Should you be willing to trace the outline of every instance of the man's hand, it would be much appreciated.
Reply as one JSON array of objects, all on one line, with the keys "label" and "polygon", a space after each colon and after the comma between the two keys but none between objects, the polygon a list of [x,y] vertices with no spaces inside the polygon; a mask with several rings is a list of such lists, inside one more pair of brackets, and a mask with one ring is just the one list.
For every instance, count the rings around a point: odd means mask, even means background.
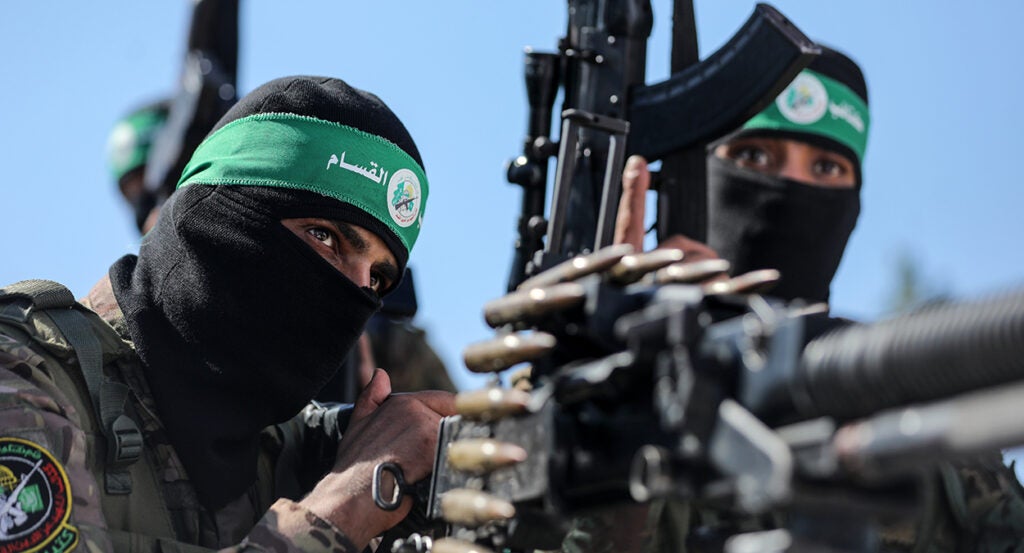
[{"label": "man's hand", "polygon": [[613,237],[613,243],[618,244],[629,244],[634,247],[634,251],[639,252],[643,251],[643,243],[646,232],[645,225],[646,194],[650,187],[651,177],[647,162],[643,157],[634,155],[629,157],[625,164],[622,180],[622,188]]},{"label": "man's hand", "polygon": [[389,377],[383,369],[376,369],[371,380],[356,402],[350,423],[339,446],[337,460],[332,470],[300,504],[341,529],[358,548],[362,549],[371,539],[400,522],[411,509],[412,499],[407,497],[398,510],[389,512],[377,508],[371,496],[371,486],[374,467],[381,462],[395,462],[402,468],[406,481],[415,482],[429,476],[436,448],[439,422],[442,417],[454,414],[454,395],[448,392],[434,391],[392,395]]},{"label": "man's hand", "polygon": [[[618,210],[614,235],[614,244],[631,244],[637,252],[643,251],[643,243],[646,232],[645,225],[646,194],[650,187],[651,177],[647,162],[643,157],[634,155],[627,159],[622,177],[622,193]],[[673,248],[682,250],[685,256],[683,262],[692,262],[719,258],[718,254],[705,244],[681,235],[675,235],[660,243],[657,248]]]}]

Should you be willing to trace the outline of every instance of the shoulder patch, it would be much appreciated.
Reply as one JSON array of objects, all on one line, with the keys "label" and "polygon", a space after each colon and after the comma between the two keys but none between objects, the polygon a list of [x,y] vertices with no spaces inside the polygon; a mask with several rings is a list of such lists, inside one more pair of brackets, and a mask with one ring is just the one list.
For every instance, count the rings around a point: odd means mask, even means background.
[{"label": "shoulder patch", "polygon": [[78,544],[78,531],[68,523],[72,505],[71,489],[67,475],[63,467],[46,449],[28,440],[10,437],[0,437],[0,553],[13,553],[18,552],[63,553],[71,550]]}]

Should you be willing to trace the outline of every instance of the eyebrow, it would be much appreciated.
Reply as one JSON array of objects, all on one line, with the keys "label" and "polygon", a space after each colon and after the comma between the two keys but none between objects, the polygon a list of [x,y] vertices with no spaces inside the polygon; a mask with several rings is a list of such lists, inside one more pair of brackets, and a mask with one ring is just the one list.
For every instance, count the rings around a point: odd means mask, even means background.
[{"label": "eyebrow", "polygon": [[[347,223],[334,220],[330,221],[346,241],[359,253],[365,253],[369,248],[369,244]],[[388,281],[388,287],[381,292],[389,291],[398,280],[399,276],[397,266],[389,261],[376,262],[371,266],[380,273],[382,277]]]},{"label": "eyebrow", "polygon": [[360,253],[364,253],[369,249],[369,245],[349,224],[338,221],[331,221],[332,224],[353,248]]}]

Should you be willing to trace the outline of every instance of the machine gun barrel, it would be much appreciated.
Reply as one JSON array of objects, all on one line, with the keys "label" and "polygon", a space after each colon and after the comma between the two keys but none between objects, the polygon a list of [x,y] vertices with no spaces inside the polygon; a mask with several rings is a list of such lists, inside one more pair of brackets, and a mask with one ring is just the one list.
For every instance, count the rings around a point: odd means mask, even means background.
[{"label": "machine gun barrel", "polygon": [[1024,395],[1024,383],[1019,382],[993,389],[984,390],[924,405],[886,411],[867,419],[846,425],[837,431],[833,442],[837,457],[847,470],[869,477],[882,478],[919,469],[937,457],[946,458],[966,457],[1024,443],[1024,425],[1017,423],[1021,399]]},{"label": "machine gun barrel", "polygon": [[1024,291],[1015,291],[971,302],[942,304],[871,325],[858,325],[839,329],[814,340],[805,348],[794,391],[795,406],[807,417],[823,415],[844,419],[864,416],[889,408],[938,399],[1024,379]]}]

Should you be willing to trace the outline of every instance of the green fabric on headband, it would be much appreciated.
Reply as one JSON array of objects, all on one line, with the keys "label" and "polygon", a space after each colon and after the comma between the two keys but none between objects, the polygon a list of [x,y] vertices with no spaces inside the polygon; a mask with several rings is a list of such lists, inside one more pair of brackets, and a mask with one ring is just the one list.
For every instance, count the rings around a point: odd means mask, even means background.
[{"label": "green fabric on headband", "polygon": [[121,120],[112,131],[107,143],[107,155],[109,168],[115,181],[119,181],[128,172],[145,164],[155,135],[165,123],[167,118],[167,111],[155,108],[138,111]]},{"label": "green fabric on headband", "polygon": [[866,147],[870,118],[867,104],[847,86],[836,80],[805,68],[777,98],[775,102],[744,124],[743,130],[760,129],[812,133],[834,140],[850,148],[858,157],[858,161],[862,163]]},{"label": "green fabric on headband", "polygon": [[385,139],[351,127],[310,117],[284,113],[262,113],[238,119],[217,130],[202,142],[183,171],[178,188],[193,184],[266,186],[297,189],[315,192],[357,207],[382,222],[397,235],[407,250],[411,250],[419,234],[429,186],[425,173],[416,161],[398,146]]}]

